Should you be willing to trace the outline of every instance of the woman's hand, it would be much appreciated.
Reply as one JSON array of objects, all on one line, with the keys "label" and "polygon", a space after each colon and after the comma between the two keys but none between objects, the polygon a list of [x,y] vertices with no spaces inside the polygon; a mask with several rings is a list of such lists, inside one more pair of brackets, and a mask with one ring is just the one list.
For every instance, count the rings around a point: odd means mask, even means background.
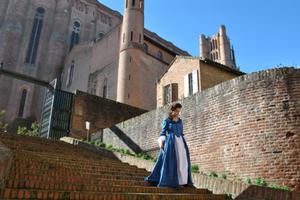
[{"label": "woman's hand", "polygon": [[159,146],[160,146],[161,149],[164,149],[164,142],[162,142],[164,141],[160,142]]},{"label": "woman's hand", "polygon": [[163,149],[164,149],[164,142],[166,138],[166,136],[160,136],[157,141],[159,145],[160,148]]}]

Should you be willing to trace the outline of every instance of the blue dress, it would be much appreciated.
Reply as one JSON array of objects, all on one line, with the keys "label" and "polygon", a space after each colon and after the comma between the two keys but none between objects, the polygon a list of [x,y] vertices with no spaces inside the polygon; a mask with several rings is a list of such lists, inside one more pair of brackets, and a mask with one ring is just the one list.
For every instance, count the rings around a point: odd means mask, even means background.
[{"label": "blue dress", "polygon": [[164,152],[161,148],[160,150],[157,161],[152,172],[149,176],[145,177],[144,180],[150,182],[158,187],[178,187],[179,183],[177,169],[176,147],[175,142],[175,137],[182,137],[187,156],[188,165],[187,170],[188,170],[187,181],[187,185],[193,186],[192,178],[191,173],[191,166],[189,150],[184,137],[183,130],[182,120],[179,118],[176,122],[167,117],[163,120],[162,124],[162,128],[160,136],[166,136],[164,143]]}]

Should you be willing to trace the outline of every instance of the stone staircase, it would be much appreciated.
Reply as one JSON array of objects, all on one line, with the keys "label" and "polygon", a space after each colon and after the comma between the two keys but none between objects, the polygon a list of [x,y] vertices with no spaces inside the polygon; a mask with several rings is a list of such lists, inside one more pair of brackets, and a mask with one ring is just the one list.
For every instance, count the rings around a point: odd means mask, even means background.
[{"label": "stone staircase", "polygon": [[106,156],[75,146],[59,141],[53,141],[40,138],[23,136],[14,136],[7,134],[0,134],[0,142],[10,149],[13,155],[13,162],[9,176],[9,179],[5,181],[5,187],[1,190],[0,199],[59,199],[110,200],[129,199],[162,200],[169,199],[174,200],[178,199],[199,200],[227,200],[227,195],[214,195],[207,189],[185,188],[159,188],[150,185],[142,179],[150,174],[147,171],[120,161],[116,158]]}]

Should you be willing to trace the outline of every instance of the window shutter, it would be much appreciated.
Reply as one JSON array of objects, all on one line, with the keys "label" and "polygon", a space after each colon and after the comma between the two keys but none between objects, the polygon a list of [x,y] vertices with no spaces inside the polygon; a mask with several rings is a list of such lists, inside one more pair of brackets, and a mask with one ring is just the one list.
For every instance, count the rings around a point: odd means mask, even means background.
[{"label": "window shutter", "polygon": [[188,74],[184,76],[184,97],[190,96],[189,95],[189,85]]},{"label": "window shutter", "polygon": [[172,83],[171,87],[172,93],[172,102],[179,100],[178,99],[178,84],[176,83]]},{"label": "window shutter", "polygon": [[193,94],[197,92],[198,92],[198,70],[194,70],[192,73],[193,88]]}]

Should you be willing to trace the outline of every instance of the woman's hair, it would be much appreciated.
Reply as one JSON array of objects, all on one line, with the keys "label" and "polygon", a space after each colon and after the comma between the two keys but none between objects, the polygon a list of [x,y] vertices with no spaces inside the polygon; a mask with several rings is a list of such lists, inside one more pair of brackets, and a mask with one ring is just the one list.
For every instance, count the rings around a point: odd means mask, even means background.
[{"label": "woman's hair", "polygon": [[174,117],[173,112],[174,111],[178,108],[182,108],[182,105],[180,103],[176,103],[176,104],[171,105],[168,113],[168,117],[171,119],[175,118]]}]

